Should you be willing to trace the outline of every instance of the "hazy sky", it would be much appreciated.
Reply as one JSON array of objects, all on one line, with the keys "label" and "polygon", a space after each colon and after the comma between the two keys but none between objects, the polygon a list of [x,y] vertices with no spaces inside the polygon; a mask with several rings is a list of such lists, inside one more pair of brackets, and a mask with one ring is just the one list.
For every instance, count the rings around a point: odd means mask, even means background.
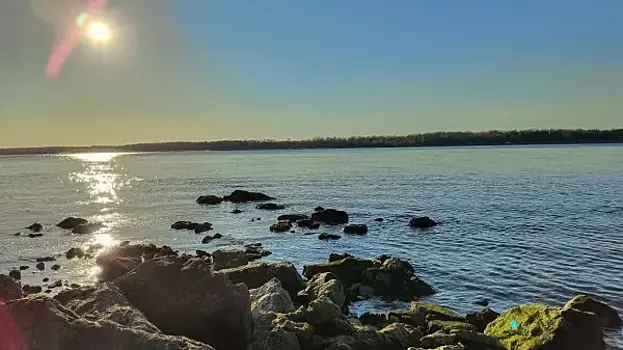
[{"label": "hazy sky", "polygon": [[102,16],[113,25],[114,40],[103,47],[86,41],[74,50],[61,76],[51,80],[44,75],[47,59],[61,32],[60,27],[72,20],[71,4],[81,0],[0,0],[0,147],[51,145],[111,144],[158,141],[257,138],[297,138],[375,134],[403,134],[442,130],[533,128],[606,128],[623,127],[623,2],[619,0],[268,0],[112,0]]}]

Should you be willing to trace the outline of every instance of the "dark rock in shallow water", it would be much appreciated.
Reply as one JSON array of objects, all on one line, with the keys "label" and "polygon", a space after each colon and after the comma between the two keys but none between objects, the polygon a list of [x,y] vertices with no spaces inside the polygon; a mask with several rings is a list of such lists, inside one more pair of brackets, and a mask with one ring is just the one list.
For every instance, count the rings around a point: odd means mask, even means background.
[{"label": "dark rock in shallow water", "polygon": [[279,221],[283,220],[287,220],[292,222],[296,222],[302,220],[309,219],[309,216],[308,216],[304,214],[286,214],[278,216],[277,220]]},{"label": "dark rock in shallow water", "polygon": [[102,252],[96,259],[96,263],[101,269],[100,279],[109,280],[114,279],[130,271],[143,262],[149,260],[160,257],[177,256],[177,253],[167,246],[158,247],[152,244],[137,244],[131,245],[112,247]]},{"label": "dark rock in shallow water", "polygon": [[95,232],[105,227],[106,226],[100,223],[84,223],[86,224],[81,224],[74,227],[71,232],[75,234],[90,234]]},{"label": "dark rock in shallow water", "polygon": [[320,211],[324,211],[325,210],[322,206],[318,206],[313,210],[316,212]]},{"label": "dark rock in shallow water", "polygon": [[413,217],[410,221],[409,226],[416,228],[425,228],[432,227],[437,225],[437,223],[429,217],[425,216],[421,217]]},{"label": "dark rock in shallow water", "polygon": [[46,283],[50,280],[48,279],[50,278],[46,277],[42,279],[42,282]]},{"label": "dark rock in shallow water", "polygon": [[46,256],[48,257],[42,257],[36,258],[36,262],[49,262],[56,261],[56,258],[51,256]]},{"label": "dark rock in shallow water", "polygon": [[172,230],[173,229],[180,230],[186,229],[187,230],[193,230],[197,227],[198,223],[196,223],[189,221],[177,221],[171,225]]},{"label": "dark rock in shallow water", "polygon": [[86,253],[83,249],[77,247],[73,247],[68,250],[65,254],[66,258],[69,260],[76,258],[80,259],[84,258],[88,258],[92,257],[91,255]]},{"label": "dark rock in shallow water", "polygon": [[56,264],[55,264],[51,266],[51,270],[56,271],[60,269],[61,267],[60,265]]},{"label": "dark rock in shallow water", "polygon": [[365,235],[368,231],[368,227],[364,224],[349,224],[344,227],[343,232],[349,234]]},{"label": "dark rock in shallow water", "polygon": [[234,283],[244,283],[250,289],[259,288],[273,278],[279,279],[284,289],[287,290],[292,298],[296,298],[298,292],[306,286],[293,264],[289,263],[255,263],[235,268],[222,270],[218,273],[223,273]]},{"label": "dark rock in shallow water", "polygon": [[260,201],[272,200],[276,199],[265,194],[258,192],[251,192],[243,190],[234,190],[230,195],[223,197],[223,200],[232,202],[233,203],[240,203],[254,201]]},{"label": "dark rock in shallow water", "polygon": [[45,269],[45,263],[41,262],[36,264],[36,268],[41,271]]},{"label": "dark rock in shallow water", "polygon": [[34,223],[29,226],[26,228],[34,232],[40,232],[43,228],[43,226],[39,223]]},{"label": "dark rock in shallow water", "polygon": [[349,219],[348,214],[344,211],[333,209],[326,209],[322,211],[317,211],[311,215],[311,219],[331,225],[334,225],[348,223]]},{"label": "dark rock in shallow water", "polygon": [[243,212],[244,211],[237,209],[232,210],[230,213],[235,214],[239,214]]},{"label": "dark rock in shallow water", "polygon": [[248,244],[244,246],[245,250],[245,253],[249,261],[253,261],[272,254],[271,252],[263,248],[261,243],[256,243],[254,244]]},{"label": "dark rock in shallow water", "polygon": [[212,224],[208,222],[203,222],[205,223],[198,224],[194,229],[195,234],[198,234],[209,231],[213,229]]},{"label": "dark rock in shallow water", "polygon": [[29,269],[29,266],[25,265],[21,265],[23,266],[19,266],[19,270],[21,271]]},{"label": "dark rock in shallow water", "polygon": [[40,233],[33,233],[26,235],[30,238],[42,237],[44,235]]},{"label": "dark rock in shallow water", "polygon": [[594,313],[600,321],[603,328],[608,328],[617,329],[623,327],[623,322],[616,310],[606,304],[586,295],[577,295],[564,306],[563,310],[574,309],[581,311]]},{"label": "dark rock in shallow water", "polygon": [[206,196],[201,196],[196,199],[196,203],[200,204],[209,205],[214,205],[219,204],[224,200],[221,197],[213,195],[204,195]]},{"label": "dark rock in shallow water", "polygon": [[224,273],[212,272],[212,265],[200,259],[171,258],[151,260],[138,266],[131,272],[117,279],[114,283],[122,292],[129,302],[144,314],[146,318],[164,333],[182,335],[211,345],[218,349],[246,350],[252,341],[252,322],[250,308],[249,290],[242,284],[233,284]]},{"label": "dark rock in shallow water", "polygon": [[481,311],[467,314],[465,318],[467,322],[473,325],[477,328],[479,332],[484,332],[487,325],[495,320],[500,314],[488,308],[486,308]]},{"label": "dark rock in shallow water", "polygon": [[20,271],[18,270],[12,270],[8,273],[8,277],[9,276],[16,280],[21,280],[22,276]]},{"label": "dark rock in shallow water", "polygon": [[84,219],[85,218],[68,217],[63,220],[56,225],[59,227],[65,229],[72,229],[77,226],[79,225],[88,223],[88,220]]},{"label": "dark rock in shallow water", "polygon": [[385,220],[382,218],[375,218],[374,221],[378,222],[382,222]]},{"label": "dark rock in shallow water", "polygon": [[320,223],[311,219],[304,219],[297,221],[297,226],[310,229],[317,229],[320,227]]},{"label": "dark rock in shallow water", "polygon": [[0,302],[3,302],[14,299],[18,299],[22,297],[22,291],[21,287],[18,282],[16,282],[14,278],[0,273]]},{"label": "dark rock in shallow water", "polygon": [[482,300],[477,300],[475,303],[476,305],[483,306],[485,307],[489,305],[489,301],[486,299],[480,299]]},{"label": "dark rock in shallow water", "polygon": [[263,203],[256,206],[256,209],[263,210],[280,210],[285,209],[285,206],[283,205],[278,204],[274,203]]},{"label": "dark rock in shallow water", "polygon": [[337,240],[341,238],[341,236],[333,234],[327,233],[321,233],[318,237],[319,240]]},{"label": "dark rock in shallow water", "polygon": [[213,266],[214,270],[219,270],[237,267],[247,265],[249,261],[248,260],[246,255],[246,251],[241,249],[220,249],[212,252],[212,256]]},{"label": "dark rock in shallow water", "polygon": [[202,239],[202,243],[205,244],[209,243],[213,240],[215,239],[219,239],[223,237],[220,233],[216,233],[215,235],[211,236],[208,235]]},{"label": "dark rock in shallow water", "polygon": [[43,289],[42,288],[41,286],[36,286],[24,285],[22,288],[23,293],[27,295],[41,293]]},{"label": "dark rock in shallow water", "polygon": [[207,257],[211,257],[211,254],[205,251],[201,250],[196,250],[195,252],[196,256],[202,258]]},{"label": "dark rock in shallow water", "polygon": [[415,298],[431,295],[435,293],[432,287],[415,275],[413,267],[407,262],[396,258],[385,256],[381,256],[371,260],[362,259],[350,256],[346,256],[345,258],[327,263],[313,264],[304,266],[303,274],[308,278],[312,278],[316,274],[324,272],[330,272],[334,274],[349,287],[355,284],[362,284],[367,285],[373,288],[375,295],[401,299],[406,300],[412,300]]},{"label": "dark rock in shallow water", "polygon": [[288,231],[292,228],[292,224],[290,221],[286,220],[280,220],[274,224],[270,226],[270,231],[279,233]]}]

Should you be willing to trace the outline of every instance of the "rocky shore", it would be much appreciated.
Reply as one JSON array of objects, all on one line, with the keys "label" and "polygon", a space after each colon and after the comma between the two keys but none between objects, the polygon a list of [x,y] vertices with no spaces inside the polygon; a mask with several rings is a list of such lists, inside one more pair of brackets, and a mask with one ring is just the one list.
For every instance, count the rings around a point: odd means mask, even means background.
[{"label": "rocky shore", "polygon": [[[259,243],[249,244],[239,249],[197,250],[194,254],[182,253],[170,247],[125,242],[103,249],[72,249],[66,253],[66,258],[93,258],[100,269],[99,282],[90,286],[69,285],[61,282],[54,293],[37,286],[21,285],[19,270],[0,275],[0,350],[140,349],[293,350],[370,350],[374,349],[401,350],[502,350],[605,350],[604,331],[621,328],[623,322],[615,310],[593,297],[580,294],[559,307],[536,304],[518,305],[500,313],[487,308],[467,315],[459,314],[446,307],[422,302],[422,298],[436,293],[435,288],[419,277],[410,263],[399,258],[386,255],[365,259],[345,253],[330,253],[326,262],[305,265],[301,276],[293,264],[261,262],[262,258],[271,254]],[[318,208],[311,214],[281,214],[271,230],[277,234],[295,226],[317,228],[321,225],[348,224],[348,214],[340,210]],[[411,302],[409,308],[353,315],[348,308],[353,302],[372,297]],[[238,191],[224,197],[210,195],[197,198],[197,204],[216,205],[222,202],[266,201],[274,198],[258,193]],[[180,221],[172,225],[172,229],[194,230],[211,224]],[[413,218],[409,225],[417,230],[437,224],[429,218]],[[367,234],[367,229],[361,223],[344,226],[344,234]],[[77,218],[61,222],[67,231],[90,223]],[[281,210],[281,205],[265,205],[258,210]]]}]

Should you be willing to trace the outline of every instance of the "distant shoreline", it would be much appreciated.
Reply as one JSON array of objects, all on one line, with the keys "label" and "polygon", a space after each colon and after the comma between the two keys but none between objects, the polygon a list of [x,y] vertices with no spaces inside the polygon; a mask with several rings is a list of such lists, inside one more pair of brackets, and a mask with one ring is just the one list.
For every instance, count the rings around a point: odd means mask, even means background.
[{"label": "distant shoreline", "polygon": [[57,146],[14,148],[0,149],[0,155],[33,155],[104,152],[164,152],[209,151],[262,150],[312,149],[382,148],[415,147],[464,146],[538,145],[591,144],[612,144],[623,143],[623,129],[597,130],[575,129],[534,129],[515,131],[453,132],[438,132],[397,136],[360,136],[344,138],[333,137],[298,140],[238,140],[183,142],[142,143],[112,146],[108,145],[86,146]]}]

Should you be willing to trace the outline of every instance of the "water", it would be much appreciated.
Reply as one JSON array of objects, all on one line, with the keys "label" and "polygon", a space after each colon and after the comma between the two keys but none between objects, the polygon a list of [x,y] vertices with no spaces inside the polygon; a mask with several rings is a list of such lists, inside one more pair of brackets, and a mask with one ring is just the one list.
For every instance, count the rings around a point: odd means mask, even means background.
[{"label": "water", "polygon": [[[293,261],[299,268],[305,263],[325,261],[329,252],[347,252],[369,258],[386,253],[410,260],[420,276],[440,292],[428,299],[466,313],[480,308],[473,303],[485,297],[499,311],[513,304],[535,302],[561,305],[577,293],[595,294],[622,312],[623,299],[623,146],[551,146],[547,147],[512,147],[212,152],[157,154],[114,154],[6,157],[0,158],[0,272],[25,263],[32,268],[24,272],[25,283],[40,283],[42,277],[54,279],[71,277],[72,281],[89,282],[95,273],[91,261],[60,261],[61,271],[32,272],[34,258],[64,251],[72,247],[98,242],[106,245],[123,240],[144,241],[170,245],[182,250],[209,249],[248,242],[261,242],[274,253],[268,260]],[[344,236],[340,241],[324,242],[297,229],[297,233],[273,234],[267,228],[279,213],[310,212],[318,205],[348,210],[352,222],[369,224],[368,236]],[[237,188],[258,190],[276,197],[289,208],[281,212],[261,212],[252,205],[235,205],[228,203],[207,207],[194,204],[200,194],[226,194]],[[70,214],[104,222],[108,227],[94,235],[74,236],[53,226]],[[210,221],[225,238],[201,245],[202,235],[169,229],[171,223],[178,220]],[[407,225],[411,215],[428,214],[442,224],[429,230],[412,230]],[[35,221],[46,225],[43,238],[13,236]],[[608,334],[608,342],[623,349],[623,333]],[[377,301],[375,307],[397,306]],[[237,216],[229,212],[236,208],[245,211]],[[381,224],[372,220],[377,216],[386,219]],[[323,228],[319,232],[340,230]]]}]

